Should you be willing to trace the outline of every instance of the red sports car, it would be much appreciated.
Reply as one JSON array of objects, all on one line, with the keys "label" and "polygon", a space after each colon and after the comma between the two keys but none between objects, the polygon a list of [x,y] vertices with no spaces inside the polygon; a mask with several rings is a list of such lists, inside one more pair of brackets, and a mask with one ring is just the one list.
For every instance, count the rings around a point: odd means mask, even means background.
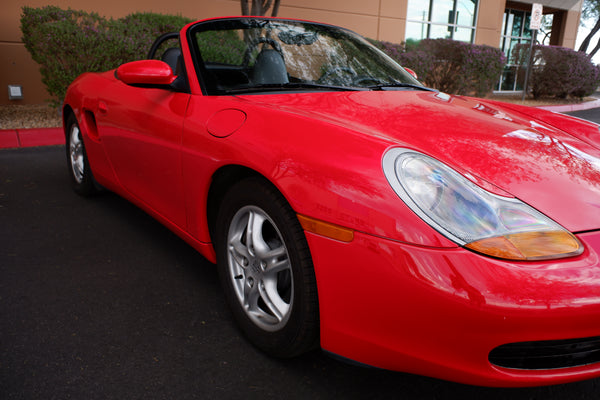
[{"label": "red sports car", "polygon": [[276,357],[290,357],[316,348],[362,364],[480,385],[511,386],[552,384],[600,376],[600,133],[598,125],[533,108],[444,94],[423,86],[408,72],[361,37],[343,28],[298,20],[240,17],[201,20],[156,40],[147,60],[131,62],[109,72],[84,74],[71,84],[63,108],[69,170],[75,191],[86,196],[103,187],[126,198],[159,220],[217,265],[224,291],[240,329],[255,346]]}]

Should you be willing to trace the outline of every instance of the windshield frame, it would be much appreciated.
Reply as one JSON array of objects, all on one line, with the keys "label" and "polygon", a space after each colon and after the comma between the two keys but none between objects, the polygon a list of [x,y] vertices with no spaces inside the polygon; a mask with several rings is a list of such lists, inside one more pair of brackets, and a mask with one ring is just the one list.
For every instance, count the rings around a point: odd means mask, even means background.
[{"label": "windshield frame", "polygon": [[[340,35],[350,43],[364,46],[386,65],[381,67],[393,68],[393,72],[399,75],[392,77],[387,82],[379,81],[363,85],[331,84],[331,91],[381,90],[387,84],[396,90],[430,90],[424,86],[394,60],[363,37],[348,29],[333,25],[296,19],[264,17],[256,17],[250,16],[213,19],[201,21],[189,27],[186,34],[195,69],[203,94],[212,96],[219,95],[247,94],[260,93],[272,93],[308,91],[327,91],[326,85],[316,81],[299,80],[292,82],[288,85],[281,85],[277,88],[270,87],[266,90],[262,90],[267,86],[258,84],[254,87],[248,81],[248,85],[229,89],[218,88],[216,79],[210,77],[209,69],[214,68],[214,64],[209,66],[204,61],[197,40],[197,35],[210,31],[237,30],[255,28],[264,28],[270,25],[287,24],[291,26],[312,27],[318,32],[325,32]],[[229,68],[233,66],[223,65],[223,68]],[[303,43],[303,45],[312,45],[312,43]],[[400,80],[392,79],[399,76]],[[396,85],[404,83],[409,85]],[[379,61],[376,65],[383,64]]]}]

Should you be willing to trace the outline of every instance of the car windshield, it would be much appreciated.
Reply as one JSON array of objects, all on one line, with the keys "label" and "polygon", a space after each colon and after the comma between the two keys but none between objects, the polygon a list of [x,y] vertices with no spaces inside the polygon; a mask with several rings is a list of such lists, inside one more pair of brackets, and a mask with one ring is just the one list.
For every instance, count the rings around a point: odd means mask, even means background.
[{"label": "car windshield", "polygon": [[197,71],[203,84],[205,93],[211,95],[278,91],[321,90],[356,90],[427,89],[390,58],[359,35],[347,30],[327,25],[296,21],[251,17],[208,21],[202,22],[191,28],[188,36],[197,61]]}]

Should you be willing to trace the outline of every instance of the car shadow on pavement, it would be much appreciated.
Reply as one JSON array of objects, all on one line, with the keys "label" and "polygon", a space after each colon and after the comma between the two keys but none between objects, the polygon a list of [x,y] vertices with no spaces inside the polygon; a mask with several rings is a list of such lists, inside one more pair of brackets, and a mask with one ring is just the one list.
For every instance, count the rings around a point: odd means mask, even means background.
[{"label": "car shadow on pavement", "polygon": [[0,392],[8,398],[36,399],[59,398],[149,398],[181,399],[204,398],[262,398],[427,399],[466,398],[507,399],[596,399],[599,379],[557,386],[519,389],[480,388],[418,376],[350,365],[316,351],[288,360],[271,359],[250,345],[235,326],[222,294],[215,266],[176,236],[138,208],[109,192],[90,199],[81,198],[70,191],[63,146],[0,151],[0,321]]}]

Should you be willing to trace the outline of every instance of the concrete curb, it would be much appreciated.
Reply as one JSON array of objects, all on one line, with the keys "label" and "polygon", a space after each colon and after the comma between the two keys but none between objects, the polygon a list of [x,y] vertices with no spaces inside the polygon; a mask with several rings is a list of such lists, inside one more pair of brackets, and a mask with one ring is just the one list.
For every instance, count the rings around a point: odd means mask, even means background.
[{"label": "concrete curb", "polygon": [[[61,145],[65,145],[65,138],[62,128],[46,128],[18,129],[0,130],[0,149],[13,148],[20,148],[40,146]],[[592,101],[578,104],[551,106],[539,106],[538,108],[559,113],[586,110],[594,108],[600,108],[600,99]]]},{"label": "concrete curb", "polygon": [[600,107],[600,99],[596,100],[578,104],[567,105],[547,106],[538,106],[537,108],[560,113],[567,112],[586,110]]}]

